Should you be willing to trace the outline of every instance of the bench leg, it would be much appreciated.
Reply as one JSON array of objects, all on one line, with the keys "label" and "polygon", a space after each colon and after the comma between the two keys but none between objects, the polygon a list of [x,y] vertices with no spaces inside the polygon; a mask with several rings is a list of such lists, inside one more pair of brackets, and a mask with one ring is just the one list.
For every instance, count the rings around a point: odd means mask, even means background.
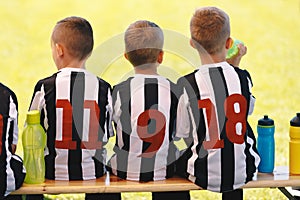
[{"label": "bench leg", "polygon": [[26,195],[26,200],[43,200],[44,198],[45,197],[41,194],[34,195],[32,194],[30,195]]},{"label": "bench leg", "polygon": [[290,200],[296,200],[298,199],[291,194],[289,193],[291,192],[287,191],[288,190],[284,187],[278,187],[279,190]]},{"label": "bench leg", "polygon": [[3,200],[22,200],[22,195],[9,195],[5,197],[4,196]]},{"label": "bench leg", "polygon": [[225,192],[222,193],[222,200],[242,200],[243,198],[243,189],[236,189],[236,190]]},{"label": "bench leg", "polygon": [[189,191],[173,191],[171,192],[152,192],[152,200],[163,200],[172,199],[177,200],[175,199],[182,200],[190,200],[190,195]]},{"label": "bench leg", "polygon": [[121,200],[121,193],[102,193],[88,194],[88,192],[85,196],[85,200]]}]

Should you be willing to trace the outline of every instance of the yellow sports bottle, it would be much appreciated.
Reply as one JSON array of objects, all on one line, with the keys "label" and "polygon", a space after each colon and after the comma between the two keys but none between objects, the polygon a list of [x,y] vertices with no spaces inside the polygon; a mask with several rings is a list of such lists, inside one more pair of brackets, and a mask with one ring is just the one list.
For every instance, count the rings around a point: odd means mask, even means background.
[{"label": "yellow sports bottle", "polygon": [[294,118],[290,120],[290,129],[289,133],[290,137],[289,148],[289,170],[291,174],[300,174],[300,164],[299,160],[300,150],[300,113],[297,113],[297,114]]},{"label": "yellow sports bottle", "polygon": [[44,153],[44,149],[46,145],[46,134],[43,128],[40,124],[40,115],[38,110],[28,111],[26,120],[27,124],[23,132],[22,139],[24,155],[24,165],[26,169],[26,176],[24,181],[25,183],[34,184],[43,183],[45,178],[45,168]]}]

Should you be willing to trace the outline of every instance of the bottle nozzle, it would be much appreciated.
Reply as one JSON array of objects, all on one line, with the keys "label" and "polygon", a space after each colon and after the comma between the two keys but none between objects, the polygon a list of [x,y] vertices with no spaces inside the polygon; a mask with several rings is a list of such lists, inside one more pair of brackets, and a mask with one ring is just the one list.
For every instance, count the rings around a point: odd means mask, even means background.
[{"label": "bottle nozzle", "polygon": [[258,125],[267,126],[273,126],[274,124],[274,120],[268,117],[268,115],[264,115],[262,119],[258,120]]},{"label": "bottle nozzle", "polygon": [[300,127],[300,112],[296,113],[296,116],[290,120],[290,125],[293,126]]}]

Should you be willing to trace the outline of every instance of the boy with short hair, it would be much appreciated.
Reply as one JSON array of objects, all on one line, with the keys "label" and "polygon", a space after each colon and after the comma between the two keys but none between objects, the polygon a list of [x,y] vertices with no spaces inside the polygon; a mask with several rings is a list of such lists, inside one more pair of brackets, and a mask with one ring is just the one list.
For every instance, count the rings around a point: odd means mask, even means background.
[{"label": "boy with short hair", "polygon": [[[183,77],[178,80],[178,85],[181,95],[179,99],[177,119],[177,126],[176,137],[192,138],[192,143],[188,150],[186,165],[189,180],[205,189],[217,192],[223,192],[223,199],[242,199],[243,195],[242,190],[236,190],[252,179],[257,168],[260,159],[257,152],[256,145],[256,140],[252,130],[247,120],[247,115],[252,113],[254,104],[254,98],[251,93],[252,84],[248,72],[232,66],[226,62],[226,54],[232,43],[230,36],[230,25],[228,15],[223,11],[214,7],[206,7],[197,9],[190,22],[191,40],[191,44],[198,52],[203,65],[192,73]],[[237,58],[238,62],[241,58]]]},{"label": "boy with short hair", "polygon": [[[86,180],[95,179],[104,175],[105,171],[106,151],[103,146],[113,134],[111,123],[111,88],[110,84],[92,74],[85,69],[85,63],[91,54],[94,45],[92,27],[88,21],[80,17],[68,17],[57,22],[51,37],[52,56],[57,68],[59,71],[51,76],[41,80],[36,84],[30,107],[30,110],[38,109],[41,113],[41,125],[45,128],[47,136],[47,147],[45,153],[46,172],[45,178],[55,180]],[[106,197],[98,194],[87,194],[86,199],[99,199]]]},{"label": "boy with short hair", "polygon": [[4,85],[0,83],[0,178],[1,182],[0,187],[0,199],[22,199],[21,196],[13,195],[15,196],[7,196],[11,192],[16,190],[21,187],[25,177],[25,170],[22,159],[19,156],[15,155],[16,147],[18,140],[18,103],[17,98],[14,92]]},{"label": "boy with short hair", "polygon": [[[163,60],[163,49],[164,38],[163,33],[159,26],[152,22],[144,20],[140,20],[131,24],[127,29],[125,33],[125,58],[134,66],[135,75],[120,83],[114,87],[112,96],[113,100],[113,120],[116,126],[116,143],[114,148],[115,154],[110,161],[110,166],[114,174],[123,179],[145,182],[150,181],[163,180],[174,175],[174,163],[176,159],[176,148],[173,143],[175,119],[177,106],[177,95],[174,83],[163,77],[158,74],[157,69]],[[189,191],[185,192],[152,192],[153,199],[189,199]]]}]

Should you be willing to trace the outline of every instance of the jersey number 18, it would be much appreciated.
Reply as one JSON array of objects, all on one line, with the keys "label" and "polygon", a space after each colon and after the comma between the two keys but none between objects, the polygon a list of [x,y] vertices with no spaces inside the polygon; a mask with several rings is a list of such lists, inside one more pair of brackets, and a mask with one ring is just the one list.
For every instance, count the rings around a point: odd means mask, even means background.
[{"label": "jersey number 18", "polygon": [[[242,144],[244,141],[244,136],[246,132],[246,124],[247,106],[247,102],[244,96],[237,94],[232,94],[225,99],[224,105],[225,115],[227,119],[225,126],[226,130],[226,135],[229,140],[233,143],[238,144]],[[215,109],[215,105],[212,103],[210,99],[205,99],[201,100],[198,100],[198,109],[205,109],[205,111],[208,127],[209,136],[209,140],[204,141],[203,144],[204,149],[213,149],[224,148],[224,140],[219,138],[220,134],[218,129],[217,118]],[[237,124],[241,124],[241,132],[238,131]]]}]

